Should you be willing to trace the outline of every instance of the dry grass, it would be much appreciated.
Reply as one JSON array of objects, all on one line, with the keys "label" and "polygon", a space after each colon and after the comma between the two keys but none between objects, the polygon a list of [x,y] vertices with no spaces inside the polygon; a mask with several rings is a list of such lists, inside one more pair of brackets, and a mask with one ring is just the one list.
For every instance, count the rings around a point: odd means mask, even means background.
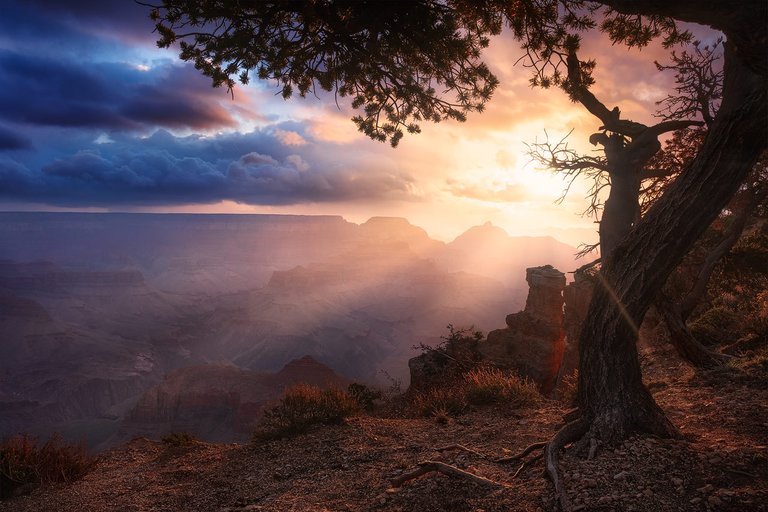
[{"label": "dry grass", "polygon": [[448,417],[457,416],[466,411],[468,403],[462,386],[458,385],[450,387],[440,387],[417,393],[412,399],[412,405],[418,415],[425,417],[434,417],[437,421],[442,423],[446,421]]},{"label": "dry grass", "polygon": [[7,498],[26,488],[41,484],[60,482],[68,483],[82,478],[95,466],[96,458],[89,455],[84,445],[66,445],[59,435],[55,434],[40,447],[35,439],[27,435],[13,436],[0,443],[0,498]]},{"label": "dry grass", "polygon": [[420,392],[413,396],[411,402],[416,414],[426,417],[433,417],[439,422],[443,422],[449,417],[457,416],[464,413],[470,405],[486,405],[494,403],[503,403],[521,407],[540,403],[541,397],[534,383],[511,372],[491,367],[478,367],[467,372],[451,385],[433,388],[429,390]]},{"label": "dry grass", "polygon": [[328,424],[341,423],[343,419],[356,413],[359,408],[357,401],[342,390],[333,388],[323,390],[318,387],[305,384],[300,384],[287,389],[278,404],[266,412],[262,421],[254,434],[254,440],[277,438],[299,433],[316,424]]},{"label": "dry grass", "polygon": [[538,403],[541,397],[534,383],[527,379],[523,379],[514,373],[491,367],[481,367],[468,371],[464,377],[464,391],[468,402],[475,405],[481,405],[493,403],[509,403],[518,406],[525,406]]}]

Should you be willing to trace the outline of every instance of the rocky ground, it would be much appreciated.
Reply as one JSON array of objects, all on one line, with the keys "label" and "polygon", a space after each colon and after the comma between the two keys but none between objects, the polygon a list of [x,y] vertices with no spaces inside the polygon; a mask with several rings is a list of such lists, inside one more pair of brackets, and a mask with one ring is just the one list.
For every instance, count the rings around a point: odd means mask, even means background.
[{"label": "rocky ground", "polygon": [[[490,459],[510,454],[553,434],[560,425],[565,404],[548,400],[535,408],[515,410],[499,406],[478,409],[442,424],[430,419],[356,417],[343,425],[319,427],[299,437],[245,445],[194,444],[187,447],[170,447],[158,441],[138,439],[102,455],[96,469],[79,483],[37,489],[30,494],[0,503],[0,511],[59,511],[63,512],[138,511],[420,511],[547,511],[555,509],[551,484],[543,478],[540,461],[514,475],[521,463],[497,464]],[[635,437],[616,447],[598,447],[597,457],[589,461],[566,451],[561,460],[561,469],[575,510],[656,512],[667,511],[768,511],[768,392],[765,363],[746,372],[732,368],[698,373],[681,361],[664,346],[642,349],[642,359],[648,386],[684,436],[680,441]],[[391,479],[410,471],[426,460],[441,461],[503,484],[499,487],[487,487],[454,477],[430,473],[393,489]],[[436,450],[455,443],[475,451]]]}]

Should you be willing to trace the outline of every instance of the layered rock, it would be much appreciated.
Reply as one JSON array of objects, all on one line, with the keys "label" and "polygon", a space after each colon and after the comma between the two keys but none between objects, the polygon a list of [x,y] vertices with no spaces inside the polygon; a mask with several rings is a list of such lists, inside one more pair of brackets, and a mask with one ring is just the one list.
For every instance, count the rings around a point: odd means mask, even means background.
[{"label": "layered rock", "polygon": [[565,348],[565,338],[563,326],[563,291],[566,282],[565,275],[551,266],[527,268],[526,279],[530,287],[525,309],[520,312],[508,315],[506,319],[507,327],[489,332],[486,341],[478,345],[483,361],[501,368],[512,369],[537,383],[544,394],[550,392],[554,386]]},{"label": "layered rock", "polygon": [[575,272],[574,281],[564,288],[563,294],[565,303],[564,314],[564,325],[566,345],[562,363],[559,372],[558,382],[564,377],[574,372],[578,367],[578,341],[581,327],[586,317],[592,296],[594,283],[588,276],[580,272]]}]

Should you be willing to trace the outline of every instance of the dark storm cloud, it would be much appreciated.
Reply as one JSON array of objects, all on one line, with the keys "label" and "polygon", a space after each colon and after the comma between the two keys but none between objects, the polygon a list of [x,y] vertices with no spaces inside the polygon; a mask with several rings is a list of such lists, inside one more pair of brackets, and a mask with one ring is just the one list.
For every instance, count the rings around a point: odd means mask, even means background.
[{"label": "dark storm cloud", "polygon": [[[176,137],[164,131],[146,139],[124,137],[114,143],[94,144],[92,148],[54,159],[36,170],[11,159],[0,159],[0,199],[43,203],[60,206],[177,205],[196,203],[213,203],[227,200],[256,205],[282,205],[315,202],[345,201],[380,198],[412,198],[412,180],[408,176],[377,168],[375,162],[351,162],[342,165],[327,156],[327,149],[308,144],[297,153],[281,149],[275,127],[247,134],[225,135],[214,138],[192,137]],[[239,147],[262,148],[270,153],[252,150],[232,157]]]},{"label": "dark storm cloud", "polygon": [[0,125],[0,151],[10,150],[25,149],[30,147],[30,143],[28,139],[18,134],[11,130]]},{"label": "dark storm cloud", "polygon": [[[211,134],[219,130],[230,131],[238,127],[237,121],[265,122],[268,118],[251,110],[253,104],[232,102],[225,90],[212,88],[209,80],[188,64],[172,60],[173,52],[157,53],[147,10],[130,0],[30,0],[5,3],[0,14],[0,199],[17,203],[30,202],[73,207],[128,205],[179,205],[230,200],[248,204],[277,205],[395,197],[412,199],[412,180],[366,154],[340,154],[345,148],[316,142],[299,122],[274,124],[248,133]],[[183,137],[170,131],[194,134]]]},{"label": "dark storm cloud", "polygon": [[19,23],[34,17],[34,24],[45,25],[54,30],[46,34],[38,34],[43,37],[58,34],[69,33],[68,40],[72,40],[71,35],[75,33],[89,33],[126,40],[153,41],[151,33],[155,26],[149,18],[150,8],[138,4],[132,0],[20,0],[14,5],[8,6],[9,16],[15,21],[14,25],[20,29],[25,27]]},{"label": "dark storm cloud", "polygon": [[59,59],[22,55],[15,52],[0,50],[0,108],[3,120],[51,126],[89,127],[113,130],[144,130],[156,126],[202,129],[226,126],[234,122],[225,109],[211,97],[214,93],[226,100],[221,90],[214,91],[203,77],[189,66],[178,67],[168,64],[145,72],[125,63],[94,64],[88,65]]}]

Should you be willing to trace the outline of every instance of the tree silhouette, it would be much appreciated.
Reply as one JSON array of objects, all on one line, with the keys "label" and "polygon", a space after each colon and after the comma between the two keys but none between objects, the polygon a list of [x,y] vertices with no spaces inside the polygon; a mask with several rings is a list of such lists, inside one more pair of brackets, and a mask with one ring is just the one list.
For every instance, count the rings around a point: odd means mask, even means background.
[{"label": "tree silhouette", "polygon": [[[482,109],[497,81],[482,63],[479,52],[506,24],[524,48],[523,64],[531,69],[533,86],[567,86],[569,65],[579,48],[579,32],[599,28],[615,43],[639,47],[660,36],[667,47],[691,37],[677,28],[675,20],[705,24],[724,33],[726,38],[723,100],[704,142],[694,159],[603,262],[597,287],[580,337],[578,411],[545,447],[546,465],[563,509],[571,508],[557,471],[558,452],[568,443],[583,438],[614,444],[636,431],[671,437],[678,434],[643,384],[636,350],[637,328],[667,278],[709,224],[716,218],[750,172],[768,140],[768,43],[768,7],[765,1],[719,2],[652,0],[413,0],[406,2],[340,0],[232,2],[167,0],[152,10],[162,47],[180,44],[182,59],[191,61],[217,85],[234,86],[234,77],[247,82],[250,71],[264,79],[277,80],[287,98],[296,86],[300,94],[310,94],[315,86],[352,98],[352,105],[363,110],[354,120],[366,135],[396,144],[405,130],[416,132],[422,120],[462,119],[467,112]],[[581,85],[591,85],[590,66],[579,66]]]}]

